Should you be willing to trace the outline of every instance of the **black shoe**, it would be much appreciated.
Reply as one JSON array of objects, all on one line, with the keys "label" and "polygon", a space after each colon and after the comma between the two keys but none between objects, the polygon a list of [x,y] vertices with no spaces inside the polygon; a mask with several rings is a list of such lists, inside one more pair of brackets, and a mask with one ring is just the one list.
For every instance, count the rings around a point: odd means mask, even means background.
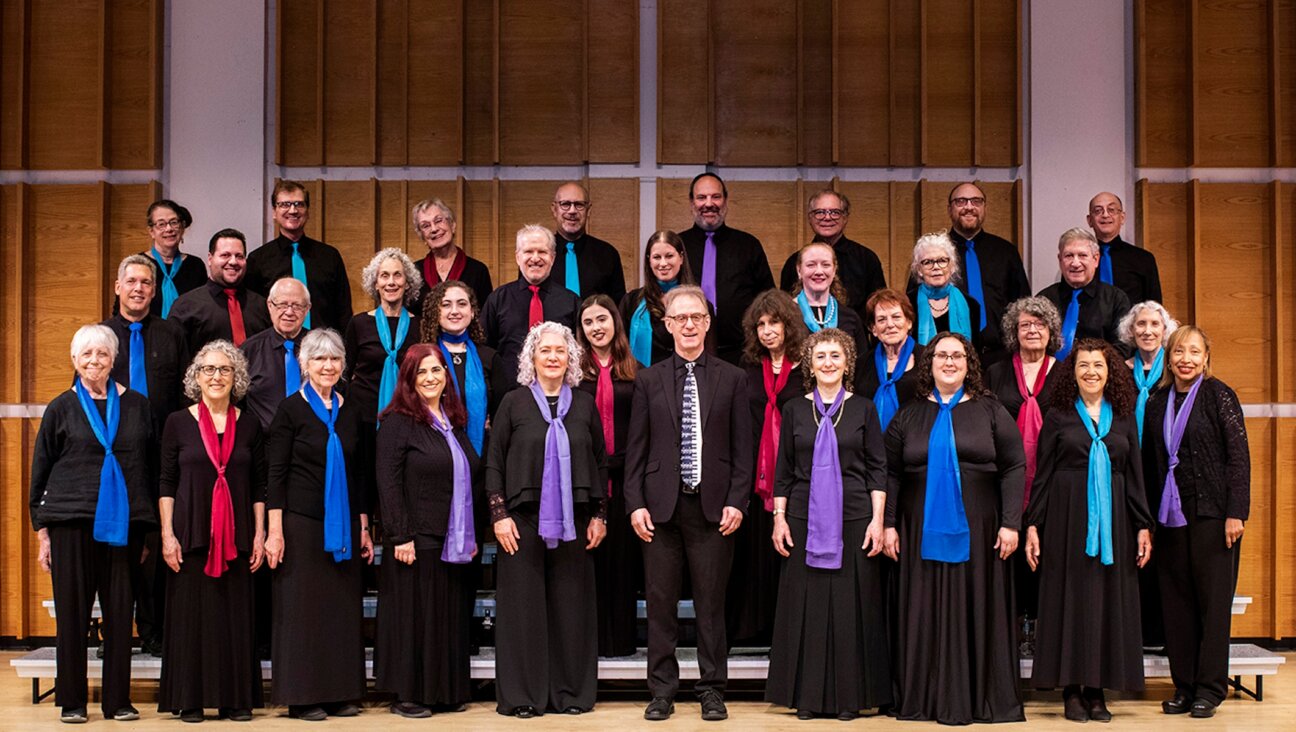
[{"label": "black shoe", "polygon": [[77,708],[62,708],[60,716],[60,721],[64,723],[75,724],[87,723],[88,719],[86,707],[79,707]]},{"label": "black shoe", "polygon": [[798,720],[810,720],[814,719],[815,715],[813,712],[806,710],[798,709],[796,715]]},{"label": "black shoe", "polygon": [[652,721],[666,721],[674,712],[673,700],[666,697],[654,697],[645,709],[644,716],[645,720]]},{"label": "black shoe", "polygon": [[101,642],[97,647],[95,654],[97,659],[104,659],[105,649],[104,644]]},{"label": "black shoe", "polygon": [[1174,715],[1188,713],[1192,705],[1192,700],[1188,697],[1177,693],[1173,698],[1162,702],[1162,709],[1164,714]]},{"label": "black shoe", "polygon": [[1088,714],[1089,719],[1098,722],[1111,722],[1112,716],[1105,704],[1105,698],[1102,688],[1086,688],[1083,694],[1083,698]]},{"label": "black shoe", "polygon": [[1216,711],[1217,705],[1205,699],[1199,698],[1192,702],[1190,710],[1190,716],[1194,718],[1209,718],[1213,717]]},{"label": "black shoe", "polygon": [[1077,722],[1087,722],[1089,719],[1089,714],[1078,686],[1066,686],[1063,693],[1064,711],[1065,719]]},{"label": "black shoe", "polygon": [[138,720],[140,717],[138,710],[128,703],[115,711],[112,715],[112,719],[116,721],[131,721]]},{"label": "black shoe", "polygon": [[390,709],[391,713],[399,715],[406,718],[412,718],[417,719],[430,717],[432,713],[429,707],[413,702],[396,702],[391,705]]},{"label": "black shoe", "polygon": [[535,707],[528,705],[524,705],[515,708],[512,715],[521,719],[529,719],[537,716],[537,711]]},{"label": "black shoe", "polygon": [[294,705],[289,705],[289,717],[307,721],[322,721],[326,720],[328,715],[322,707],[318,706]]},{"label": "black shoe", "polygon": [[161,639],[151,638],[141,642],[141,651],[146,654],[159,658],[163,656],[162,643]]},{"label": "black shoe", "polygon": [[586,711],[578,707],[573,705],[567,707],[562,710],[563,713],[569,715],[578,715],[582,714]]},{"label": "black shoe", "polygon": [[191,723],[199,723],[204,721],[204,713],[203,709],[187,709],[181,711],[179,717],[182,722]]},{"label": "black shoe", "polygon": [[699,693],[699,699],[701,707],[701,718],[705,721],[720,721],[728,718],[727,709],[720,692],[713,689],[709,689]]},{"label": "black shoe", "polygon": [[238,722],[248,722],[252,720],[252,714],[251,709],[241,708],[237,709],[221,708],[219,711],[220,718]]},{"label": "black shoe", "polygon": [[841,721],[853,721],[859,717],[858,711],[847,710],[839,712],[836,718]]}]

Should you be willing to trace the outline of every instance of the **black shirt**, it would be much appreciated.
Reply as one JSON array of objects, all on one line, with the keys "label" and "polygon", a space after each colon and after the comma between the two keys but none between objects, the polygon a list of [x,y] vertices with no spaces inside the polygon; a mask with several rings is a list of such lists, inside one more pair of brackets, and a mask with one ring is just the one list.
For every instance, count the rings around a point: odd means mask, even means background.
[{"label": "black shirt", "polygon": [[[470,288],[473,292],[479,310],[493,290],[491,275],[487,266],[482,262],[465,254],[465,267],[458,279]],[[425,277],[425,282],[414,304],[409,307],[415,315],[423,316],[426,305],[427,294],[438,284],[427,282]],[[421,275],[425,272],[426,257],[414,263]]]},{"label": "black shirt", "polygon": [[[989,331],[981,331],[978,326],[981,310],[980,302],[964,291],[964,296],[968,307],[969,323],[972,331],[971,339],[973,346],[982,357],[983,363],[989,360],[985,357],[984,350],[989,346],[986,342],[986,337]],[[914,338],[917,345],[931,345],[920,343],[919,338],[919,313],[918,299],[920,295],[919,289],[915,288],[908,292],[911,305],[914,309],[915,315],[910,334]],[[949,312],[948,308],[945,313],[933,316],[934,334],[951,330]]]},{"label": "black shirt", "polygon": [[[868,519],[873,516],[871,491],[886,492],[886,458],[881,429],[876,409],[869,398],[856,394],[842,403],[834,419],[842,481],[843,520]],[[817,410],[811,399],[800,397],[792,400],[784,407],[773,496],[788,498],[787,511],[790,516],[808,518],[810,483],[816,434],[819,428]]]},{"label": "black shirt", "polygon": [[[606,294],[617,304],[625,296],[626,287],[620,252],[611,244],[585,233],[573,241],[578,265],[581,299],[597,294]],[[553,281],[566,285],[566,270],[567,240],[562,232],[555,232],[556,254],[550,277]]]},{"label": "black shirt", "polygon": [[1125,292],[1131,304],[1149,301],[1161,302],[1162,292],[1156,258],[1151,252],[1134,246],[1124,241],[1118,235],[1108,243],[1100,243],[1103,257],[1110,257],[1113,275],[1113,285]]},{"label": "black shirt", "polygon": [[[375,317],[371,311],[354,315],[347,327],[344,339],[346,358],[346,370],[344,376],[348,384],[347,397],[360,412],[362,421],[372,424],[377,420],[378,393],[386,354],[379,337]],[[405,339],[397,347],[397,364],[398,368],[410,346],[418,342],[420,330],[420,320],[416,315],[411,318]],[[400,317],[385,316],[390,334],[395,340]]]},{"label": "black shirt", "polygon": [[[183,255],[179,268],[173,280],[178,296],[201,287],[210,277],[202,257],[191,255]],[[150,313],[156,317],[161,318],[163,303],[162,288],[163,276],[158,262],[153,259],[151,250],[139,253],[148,258],[153,270],[155,289],[155,293],[150,306]],[[114,312],[118,312],[119,301],[114,301]]]},{"label": "black shirt", "polygon": [[[244,398],[243,406],[255,416],[264,431],[268,430],[278,408],[286,395],[286,369],[284,341],[288,340],[272,327],[246,340],[241,349],[248,362],[250,384]],[[297,349],[307,331],[302,328],[294,338],[294,368],[298,368],[296,359]]]},{"label": "black shirt", "polygon": [[[838,303],[838,321],[836,327],[851,337],[855,342],[858,350],[867,347],[868,333],[864,327],[862,319],[855,310],[844,303]],[[820,306],[811,306],[811,310],[816,318],[823,318],[826,313],[826,307]],[[805,325],[810,332],[815,332],[810,323],[806,321]]]},{"label": "black shirt", "polygon": [[[832,246],[837,258],[837,275],[847,292],[847,304],[858,313],[865,313],[867,300],[875,291],[886,288],[885,273],[879,257],[869,248],[842,235]],[[780,288],[789,293],[793,291],[798,279],[796,266],[798,253],[794,252],[784,264],[780,278]]]},{"label": "black shirt", "polygon": [[[738,363],[744,343],[742,318],[746,310],[758,294],[775,287],[768,260],[760,241],[749,233],[722,225],[713,233],[716,250],[715,273],[716,298],[715,311],[708,339],[714,339],[716,354],[733,365]],[[700,284],[702,275],[706,238],[706,232],[696,225],[681,233],[691,270]]]},{"label": "black shirt", "polygon": [[[1119,289],[1101,282],[1096,276],[1091,282],[1080,289],[1079,308],[1075,337],[1076,341],[1088,337],[1102,339],[1113,345],[1119,353],[1128,356],[1132,348],[1120,340],[1118,327],[1120,319],[1128,312],[1131,306],[1127,296]],[[1049,286],[1038,294],[1054,303],[1063,321],[1075,289],[1063,281]]]},{"label": "black shirt", "polygon": [[[487,344],[496,350],[501,360],[503,384],[516,385],[518,358],[529,329],[529,315],[532,293],[526,280],[520,278],[496,289],[488,298],[479,316]],[[579,299],[551,275],[538,286],[545,320],[557,322],[574,329]]]},{"label": "black shirt", "polygon": [[[283,401],[272,422],[267,439],[266,456],[268,467],[267,490],[267,509],[281,509],[319,520],[324,519],[324,492],[328,435],[327,427],[315,414],[304,395],[299,393]],[[344,401],[336,420],[335,429],[342,444],[348,479],[348,496],[352,516],[368,513],[366,498],[371,480],[360,481],[364,474],[373,472],[358,464],[359,431],[363,428],[359,420],[359,412],[351,406],[350,401]]]},{"label": "black shirt", "polygon": [[[1007,306],[1018,299],[1032,295],[1031,287],[1019,252],[1013,244],[1002,238],[982,230],[972,238],[980,267],[983,293],[980,304],[985,309],[986,325],[983,342],[987,356],[996,361],[1002,354],[1002,338],[1000,322]],[[967,286],[966,239],[952,230],[948,234],[958,253],[961,276],[958,286],[964,293],[968,293]]]},{"label": "black shirt", "polygon": [[[183,331],[174,323],[149,314],[140,321],[143,326],[141,333],[144,344],[144,360],[149,402],[154,425],[164,425],[169,415],[187,402],[183,394],[183,378],[191,359]],[[118,336],[119,346],[110,377],[119,384],[130,386],[130,322],[119,313],[103,322]]]},{"label": "black shirt", "polygon": [[[223,286],[209,279],[204,286],[183,295],[174,304],[168,319],[181,327],[185,334],[190,353],[197,353],[205,344],[218,339],[233,340],[226,295]],[[259,332],[271,327],[268,307],[264,297],[243,287],[234,287],[243,317],[245,337],[249,338]]]},{"label": "black shirt", "polygon": [[[855,370],[855,392],[873,400],[882,381],[877,373],[874,357],[876,344],[858,352]],[[912,352],[913,367],[905,371],[895,384],[898,405],[902,406],[915,397],[917,389],[918,365],[925,347],[916,343]],[[909,364],[897,364],[896,368],[905,369]]]},{"label": "black shirt", "polygon": [[[344,261],[335,247],[303,235],[298,244],[298,251],[306,267],[307,285],[311,298],[310,327],[316,329],[327,327],[343,333],[353,313],[351,288]],[[270,290],[277,279],[293,276],[292,261],[292,241],[281,235],[249,253],[247,259],[247,270],[244,282],[247,288],[267,298]]]},{"label": "black shirt", "polygon": [[[429,424],[418,422],[405,414],[391,414],[381,424],[376,436],[376,455],[377,491],[380,503],[385,542],[389,544],[402,544],[419,537],[444,537],[447,531],[454,487],[454,464],[450,448],[441,432]],[[453,433],[468,460],[473,501],[474,519],[485,515],[481,462],[462,428],[454,428]],[[477,532],[479,544],[483,533]]]},{"label": "black shirt", "polygon": [[[614,442],[613,451],[607,458],[609,476],[619,491],[623,479],[625,458],[634,387],[634,380],[619,380],[614,377],[612,381],[613,401],[613,430]],[[597,378],[587,378],[579,384],[578,389],[596,399],[598,382]]]},{"label": "black shirt", "polygon": [[[1011,358],[990,365],[985,371],[986,386],[990,389],[1016,421],[1025,400],[1018,387]],[[1062,376],[1064,369],[1060,368],[1060,363],[1055,361],[1045,377],[1043,385],[1035,397],[1042,414],[1046,414],[1051,406],[1052,394]],[[1031,389],[1034,385],[1034,378],[1026,376],[1026,389]]]}]

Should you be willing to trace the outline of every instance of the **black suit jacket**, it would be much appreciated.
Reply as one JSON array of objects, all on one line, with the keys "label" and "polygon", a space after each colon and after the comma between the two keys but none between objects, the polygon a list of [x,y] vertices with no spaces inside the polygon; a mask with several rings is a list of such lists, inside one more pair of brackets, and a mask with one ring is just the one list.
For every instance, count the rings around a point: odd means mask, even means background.
[{"label": "black suit jacket", "polygon": [[[625,494],[627,513],[647,507],[654,523],[672,519],[681,489],[680,466],[681,447],[680,404],[675,397],[675,356],[640,371],[635,383],[626,455]],[[737,508],[745,514],[753,484],[752,475],[753,456],[751,415],[747,399],[746,375],[743,370],[712,355],[707,356],[699,388],[702,423],[702,478],[700,494],[704,516],[708,521],[719,522],[725,506]]]}]

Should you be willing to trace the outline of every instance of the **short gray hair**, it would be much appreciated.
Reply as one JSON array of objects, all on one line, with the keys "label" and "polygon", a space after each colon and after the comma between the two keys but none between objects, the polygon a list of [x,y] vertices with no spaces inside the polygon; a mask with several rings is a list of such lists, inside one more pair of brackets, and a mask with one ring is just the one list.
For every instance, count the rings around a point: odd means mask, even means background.
[{"label": "short gray hair", "polygon": [[423,277],[408,255],[401,249],[394,247],[389,247],[379,251],[362,271],[362,289],[376,301],[380,299],[376,287],[376,280],[382,263],[389,259],[395,259],[400,262],[406,279],[407,287],[404,297],[404,304],[409,305],[416,301],[423,284]]},{"label": "short gray hair", "polygon": [[456,218],[452,209],[439,198],[432,198],[423,200],[414,205],[411,211],[411,222],[417,231],[417,218],[419,214],[423,213],[432,208],[435,208],[441,211],[443,215],[452,225],[456,223]]},{"label": "short gray hair", "polygon": [[1136,320],[1142,310],[1149,309],[1158,313],[1164,325],[1164,330],[1162,338],[1162,347],[1166,345],[1170,336],[1179,326],[1178,321],[1174,319],[1165,307],[1159,302],[1152,300],[1148,300],[1135,304],[1121,319],[1118,325],[1117,332],[1119,340],[1131,346],[1135,345],[1133,329]]},{"label": "short gray hair", "polygon": [[218,339],[205,344],[196,354],[186,370],[183,379],[183,392],[189,400],[196,402],[202,398],[201,388],[197,381],[197,376],[200,366],[205,364],[205,360],[208,355],[215,353],[223,354],[229,361],[234,370],[234,381],[231,393],[232,402],[243,398],[249,388],[250,380],[247,360],[244,354],[228,340]]},{"label": "short gray hair", "polygon": [[308,331],[297,348],[297,357],[300,370],[303,377],[307,375],[307,365],[311,359],[322,357],[339,357],[342,361],[342,372],[346,369],[346,354],[341,336],[334,330],[330,328],[322,328]]},{"label": "short gray hair", "polygon": [[948,229],[924,234],[918,238],[913,249],[910,270],[912,276],[915,281],[921,281],[920,272],[920,262],[922,258],[922,252],[927,249],[938,249],[950,259],[949,272],[950,283],[957,282],[961,277],[961,270],[957,250],[948,235]]},{"label": "short gray hair", "polygon": [[1090,230],[1080,227],[1072,227],[1061,234],[1058,244],[1058,251],[1062,252],[1066,245],[1074,241],[1084,241],[1089,244],[1092,252],[1097,255],[1101,252],[1099,245],[1095,236]]},{"label": "short gray hair", "polygon": [[132,254],[122,259],[117,270],[117,280],[120,281],[125,277],[127,267],[132,266],[142,266],[146,268],[150,271],[151,276],[156,276],[156,270],[153,260],[143,254]]},{"label": "short gray hair", "polygon": [[80,327],[76,332],[71,340],[70,355],[74,359],[88,348],[103,346],[110,352],[111,357],[115,359],[119,349],[119,341],[115,333],[107,326],[100,324],[88,324]]},{"label": "short gray hair", "polygon": [[546,240],[548,243],[551,253],[556,253],[556,242],[553,231],[539,224],[526,224],[517,231],[515,242],[515,252],[520,251],[525,241],[532,237],[540,238]]},{"label": "short gray hair", "polygon": [[268,300],[278,300],[284,289],[292,285],[300,287],[305,297],[305,301],[308,308],[311,304],[311,298],[309,288],[302,282],[292,277],[282,277],[275,281],[268,293]]},{"label": "short gray hair", "polygon": [[686,297],[693,297],[698,299],[709,312],[708,301],[704,292],[701,287],[694,285],[678,285],[662,295],[663,312],[669,309],[670,305],[676,300]]},{"label": "short gray hair", "polygon": [[1061,319],[1057,307],[1048,299],[1038,296],[1031,296],[1019,299],[1009,304],[1000,322],[1001,334],[1005,349],[1010,354],[1016,354],[1020,347],[1017,331],[1018,321],[1022,315],[1030,315],[1043,321],[1049,330],[1049,338],[1045,348],[1046,354],[1053,354],[1061,349]]},{"label": "short gray hair", "polygon": [[517,382],[526,388],[536,381],[534,361],[535,352],[543,336],[556,333],[563,337],[568,353],[568,363],[565,381],[571,387],[577,386],[582,379],[581,363],[583,351],[570,328],[563,324],[551,321],[544,321],[533,327],[526,337],[519,356]]}]

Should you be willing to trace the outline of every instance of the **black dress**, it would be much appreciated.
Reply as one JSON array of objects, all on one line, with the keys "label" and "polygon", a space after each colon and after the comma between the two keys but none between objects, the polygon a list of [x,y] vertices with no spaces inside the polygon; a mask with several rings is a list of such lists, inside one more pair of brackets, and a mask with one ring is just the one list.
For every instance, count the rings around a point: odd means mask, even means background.
[{"label": "black dress", "polygon": [[162,668],[158,696],[160,713],[206,708],[247,709],[262,706],[261,666],[254,653],[253,596],[249,562],[255,528],[253,504],[265,502],[265,440],[257,417],[247,409],[238,414],[235,442],[225,473],[234,510],[235,543],[238,553],[218,579],[204,574],[210,540],[212,494],[217,475],[204,446],[197,418],[186,408],[169,416],[162,437],[160,496],[174,498],[173,529],[184,556],[179,573],[168,573]]},{"label": "black dress", "polygon": [[[726,593],[726,637],[731,645],[768,646],[774,627],[781,558],[772,548],[771,539],[773,528],[772,514],[765,508],[764,500],[753,491],[750,495],[746,516],[736,533],[734,543],[734,557]],[[746,366],[748,400],[752,415],[754,460],[758,460],[760,438],[763,427],[767,401],[762,366]],[[804,382],[799,365],[795,359],[785,357],[783,368],[792,370],[776,398],[776,408],[781,411],[792,400],[805,395]],[[758,464],[752,474],[757,475]]]},{"label": "black dress", "polygon": [[898,529],[900,541],[895,667],[898,718],[909,720],[933,720],[949,724],[1019,721],[1025,719],[1019,692],[1019,662],[1014,621],[1012,570],[994,548],[999,528],[1020,529],[1024,456],[1020,435],[1006,410],[995,399],[978,397],[953,407],[952,418],[960,466],[963,502],[970,531],[971,554],[968,563],[946,563],[921,559],[920,547],[923,528],[929,438],[939,407],[930,399],[916,399],[901,407],[887,430],[888,482],[887,526]]},{"label": "black dress", "polygon": [[844,401],[835,427],[843,482],[842,566],[839,570],[812,568],[805,563],[810,479],[818,417],[814,404],[806,398],[793,399],[784,409],[775,495],[788,498],[787,517],[794,544],[782,568],[765,700],[815,714],[835,714],[892,704],[893,696],[889,645],[891,641],[884,596],[883,555],[871,557],[862,548],[868,526],[873,518],[871,493],[886,491],[886,463],[877,412],[869,399],[856,395]]},{"label": "black dress", "polygon": [[[455,564],[441,561],[454,487],[453,457],[443,435],[433,427],[397,413],[384,420],[378,432],[376,461],[378,496],[384,507],[384,559],[380,568],[381,579],[374,664],[376,688],[396,694],[398,700],[428,705],[456,706],[470,700],[471,625],[475,600],[474,563]],[[481,491],[481,463],[462,428],[454,433],[469,462],[475,519],[484,513],[485,498]],[[417,555],[410,566],[394,559],[394,547],[412,541]],[[484,545],[483,523],[477,522],[477,549]]]},{"label": "black dress", "polygon": [[[855,369],[855,392],[874,400],[881,382],[873,360],[876,343],[870,342],[858,351]],[[918,369],[910,367],[895,384],[898,404],[902,407],[914,398],[917,388]],[[915,342],[912,354],[915,367],[919,363],[924,347]]]},{"label": "black dress", "polygon": [[1137,427],[1133,415],[1114,418],[1109,433],[1103,438],[1111,459],[1111,517],[1113,564],[1104,566],[1098,557],[1089,557],[1085,550],[1088,521],[1088,484],[1091,438],[1076,409],[1056,409],[1047,413],[1040,435],[1040,460],[1024,525],[1038,527],[1041,549],[1039,572],[1039,618],[1032,677],[1034,688],[1049,688],[1071,685],[1133,691],[1144,689],[1137,558],[1137,533],[1150,528],[1152,519],[1145,499]]},{"label": "black dress", "polygon": [[[607,536],[599,547],[593,551],[598,603],[598,656],[615,657],[633,655],[637,648],[637,601],[643,590],[643,562],[638,539],[630,525],[623,492],[625,454],[634,387],[634,381],[613,380],[614,451],[606,457],[610,484],[607,505]],[[597,390],[597,379],[585,379],[578,388],[594,397]]]},{"label": "black dress", "polygon": [[[979,328],[981,308],[981,304],[971,296],[964,292],[964,297],[967,303],[970,328],[972,332],[970,340],[978,354],[982,354],[984,344],[982,332]],[[948,310],[939,316],[933,316],[934,334],[950,330],[950,314]],[[915,313],[919,312],[918,301],[920,294],[918,288],[909,290],[910,301]],[[916,315],[912,327],[911,334],[917,342],[919,338],[919,323]],[[919,343],[918,345],[931,345]]]}]

